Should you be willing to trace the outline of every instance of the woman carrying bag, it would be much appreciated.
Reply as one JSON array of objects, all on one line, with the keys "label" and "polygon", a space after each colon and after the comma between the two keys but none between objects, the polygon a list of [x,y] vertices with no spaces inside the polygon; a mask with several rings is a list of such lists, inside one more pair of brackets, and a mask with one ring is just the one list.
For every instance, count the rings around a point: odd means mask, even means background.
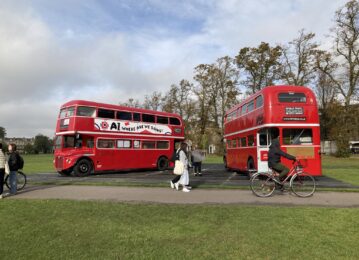
[{"label": "woman carrying bag", "polygon": [[183,173],[178,175],[170,182],[171,186],[171,188],[178,190],[180,185],[184,186],[183,187],[182,191],[185,192],[190,192],[190,189],[187,187],[189,183],[188,163],[187,150],[187,144],[183,142],[182,142],[180,147],[181,148],[177,150],[176,154],[178,158],[179,159],[175,159],[179,161],[183,164]]}]

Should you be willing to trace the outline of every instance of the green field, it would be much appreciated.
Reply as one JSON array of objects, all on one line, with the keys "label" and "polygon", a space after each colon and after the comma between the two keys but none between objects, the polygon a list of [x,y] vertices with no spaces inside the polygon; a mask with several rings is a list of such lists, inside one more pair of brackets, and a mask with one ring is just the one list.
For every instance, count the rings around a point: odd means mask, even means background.
[{"label": "green field", "polygon": [[323,175],[330,177],[349,183],[359,186],[359,157],[343,158],[338,158],[334,157],[324,156],[322,160],[322,165]]},{"label": "green field", "polygon": [[281,207],[218,205],[180,205],[134,204],[107,202],[83,202],[59,200],[6,200],[0,201],[0,231],[2,235],[0,250],[0,255],[15,259],[344,259],[359,259],[359,250],[357,244],[359,240],[359,208],[327,208]]},{"label": "green field", "polygon": [[55,171],[53,163],[53,154],[40,154],[36,155],[23,155],[24,161],[25,162],[24,167],[24,171],[27,173],[46,173],[55,172]]}]

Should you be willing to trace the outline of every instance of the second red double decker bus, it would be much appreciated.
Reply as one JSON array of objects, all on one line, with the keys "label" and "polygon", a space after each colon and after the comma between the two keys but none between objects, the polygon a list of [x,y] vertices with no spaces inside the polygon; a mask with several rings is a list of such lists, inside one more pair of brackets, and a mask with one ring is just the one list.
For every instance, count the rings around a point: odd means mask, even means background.
[{"label": "second red double decker bus", "polygon": [[[224,136],[226,141],[226,152],[224,157],[224,161],[227,168],[237,171],[257,172],[264,172],[268,171],[268,153],[269,147],[273,138],[280,137],[280,143],[283,150],[306,162],[306,171],[312,175],[317,176],[321,175],[320,138],[320,130],[318,110],[315,95],[309,88],[301,86],[268,86],[248,98],[228,111],[225,116]],[[284,158],[282,161],[290,168],[290,161]]]},{"label": "second red double decker bus", "polygon": [[156,168],[160,170],[165,170],[175,148],[175,143],[184,140],[184,127],[182,119],[179,115],[170,113],[93,102],[81,100],[73,100],[62,105],[57,121],[55,142],[54,163],[56,170],[63,175],[68,175],[73,172],[75,176],[85,176],[95,172],[115,171],[135,169]]}]

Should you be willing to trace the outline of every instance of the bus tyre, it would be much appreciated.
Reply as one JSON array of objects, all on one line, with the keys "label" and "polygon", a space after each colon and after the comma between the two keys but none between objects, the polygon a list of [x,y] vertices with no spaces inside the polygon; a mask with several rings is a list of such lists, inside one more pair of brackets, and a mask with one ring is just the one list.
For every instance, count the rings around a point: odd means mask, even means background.
[{"label": "bus tyre", "polygon": [[78,161],[74,169],[74,175],[78,177],[82,177],[90,175],[90,174],[92,171],[92,163],[87,159],[82,159]]},{"label": "bus tyre", "polygon": [[59,175],[66,177],[71,175],[72,169],[70,169],[66,170],[58,171]]},{"label": "bus tyre", "polygon": [[248,177],[251,179],[253,175],[256,171],[254,167],[254,163],[253,158],[250,157],[247,162],[247,165]]},{"label": "bus tyre", "polygon": [[225,170],[227,171],[231,170],[228,168],[226,157],[223,157],[223,161]]},{"label": "bus tyre", "polygon": [[165,157],[160,157],[157,162],[157,168],[159,171],[163,171],[167,169],[168,167],[168,163],[169,165],[168,159]]}]

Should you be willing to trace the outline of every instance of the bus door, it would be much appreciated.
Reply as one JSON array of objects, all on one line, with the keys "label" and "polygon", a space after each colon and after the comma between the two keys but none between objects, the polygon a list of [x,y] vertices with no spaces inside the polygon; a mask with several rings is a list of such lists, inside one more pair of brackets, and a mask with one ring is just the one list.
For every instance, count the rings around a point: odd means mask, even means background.
[{"label": "bus door", "polygon": [[100,171],[112,170],[115,169],[114,163],[115,145],[115,140],[111,139],[106,139],[99,138],[97,141],[96,157],[95,162],[95,170]]},{"label": "bus door", "polygon": [[260,130],[257,134],[257,171],[260,172],[267,172],[268,170],[268,153],[270,141],[269,129],[268,128]]},{"label": "bus door", "polygon": [[257,158],[258,172],[267,172],[268,170],[268,156],[269,146],[271,145],[272,139],[277,138],[279,135],[279,129],[275,127],[271,127],[273,128],[265,128],[260,130],[257,134]]}]

